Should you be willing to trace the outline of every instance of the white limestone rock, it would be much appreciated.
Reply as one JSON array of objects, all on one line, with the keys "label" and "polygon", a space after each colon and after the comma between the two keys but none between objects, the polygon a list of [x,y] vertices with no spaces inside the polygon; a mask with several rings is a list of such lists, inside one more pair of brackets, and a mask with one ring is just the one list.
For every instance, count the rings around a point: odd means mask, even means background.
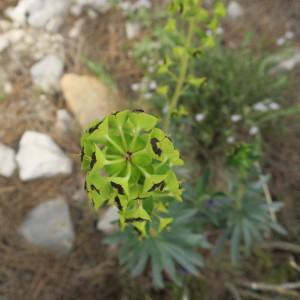
[{"label": "white limestone rock", "polygon": [[53,176],[59,174],[70,174],[72,171],[72,162],[58,146],[48,135],[41,133],[33,131],[26,131],[23,135],[20,141],[19,150],[16,157],[17,163],[19,167],[19,175],[21,180],[25,181],[34,179],[42,177],[48,177]]},{"label": "white limestone rock", "polygon": [[0,35],[0,53],[6,49],[10,46],[15,44],[21,41],[24,37],[25,32],[23,30],[19,29],[11,29]]},{"label": "white limestone rock", "polygon": [[6,11],[6,15],[14,21],[15,23],[24,25],[28,23],[31,26],[39,28],[43,28],[51,32],[57,32],[62,24],[65,16],[69,10],[70,4],[70,0],[20,0],[16,7],[9,7]]},{"label": "white limestone rock", "polygon": [[51,53],[53,53],[57,56],[63,58],[65,55],[65,40],[63,36],[59,33],[51,33],[46,31],[46,30],[33,27],[20,25],[21,26],[16,26],[17,24],[10,21],[2,20],[0,15],[0,53],[9,50],[10,57],[24,57],[24,54],[30,60],[32,59],[37,61],[45,57]]},{"label": "white limestone rock", "polygon": [[232,18],[236,18],[240,17],[244,15],[244,10],[243,8],[238,2],[234,1],[230,1],[229,5],[228,3],[227,13],[228,11],[228,16]]},{"label": "white limestone rock", "polygon": [[46,92],[50,92],[57,89],[59,85],[59,80],[62,75],[64,67],[64,63],[61,59],[54,55],[48,55],[42,59],[32,66],[31,70],[31,74],[34,85],[39,88]]},{"label": "white limestone rock", "polygon": [[25,31],[21,29],[12,29],[8,31],[7,31],[6,35],[10,43],[13,44],[20,42],[24,37],[25,35]]},{"label": "white limestone rock", "polygon": [[6,177],[11,177],[13,174],[16,168],[15,153],[15,151],[11,148],[7,146],[0,143],[0,175]]},{"label": "white limestone rock", "polygon": [[141,30],[141,28],[140,24],[135,22],[131,22],[127,21],[125,24],[126,34],[128,39],[133,39],[138,36]]},{"label": "white limestone rock", "polygon": [[108,11],[111,7],[111,5],[109,2],[109,0],[73,0],[73,3],[71,11],[73,13],[71,14],[80,15],[82,11],[85,7],[94,9],[102,13],[104,13]]},{"label": "white limestone rock", "polygon": [[66,254],[71,251],[75,236],[72,221],[70,215],[68,206],[65,200],[60,198],[52,199],[35,207],[29,212],[19,229],[20,234],[26,239],[26,241],[36,246],[43,247],[61,254]]}]

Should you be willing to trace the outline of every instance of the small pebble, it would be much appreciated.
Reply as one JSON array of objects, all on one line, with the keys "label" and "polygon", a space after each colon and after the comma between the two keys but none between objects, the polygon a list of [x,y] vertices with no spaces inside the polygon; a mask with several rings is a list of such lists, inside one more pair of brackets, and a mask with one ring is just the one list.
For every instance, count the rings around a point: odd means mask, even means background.
[{"label": "small pebble", "polygon": [[9,94],[11,94],[13,90],[13,86],[12,86],[11,82],[5,82],[3,86],[4,93],[8,95]]}]

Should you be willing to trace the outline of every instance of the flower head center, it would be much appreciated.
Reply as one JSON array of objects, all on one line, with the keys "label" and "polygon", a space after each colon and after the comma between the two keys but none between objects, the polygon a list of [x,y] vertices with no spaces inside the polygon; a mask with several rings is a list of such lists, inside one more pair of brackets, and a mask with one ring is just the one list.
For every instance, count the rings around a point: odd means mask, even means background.
[{"label": "flower head center", "polygon": [[125,160],[129,160],[130,161],[132,157],[132,152],[128,151],[127,151],[125,155]]}]

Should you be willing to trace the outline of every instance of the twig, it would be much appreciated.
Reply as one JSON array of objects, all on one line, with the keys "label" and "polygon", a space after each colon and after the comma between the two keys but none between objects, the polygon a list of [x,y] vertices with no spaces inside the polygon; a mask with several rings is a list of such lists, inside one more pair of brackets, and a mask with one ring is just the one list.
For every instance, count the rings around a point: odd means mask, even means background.
[{"label": "twig", "polygon": [[96,277],[106,272],[113,267],[114,263],[112,260],[108,260],[110,261],[105,261],[94,267],[93,268],[85,269],[78,273],[76,277],[80,279],[86,279],[92,277]]},{"label": "twig", "polygon": [[[266,202],[270,205],[274,204],[273,203],[270,191],[268,186],[264,181],[262,176],[260,174],[259,177],[262,182],[263,191],[266,199]],[[269,211],[272,221],[276,222],[277,220],[275,212],[270,207]],[[256,161],[255,165],[259,172],[262,173],[261,167],[259,163],[257,162]]]},{"label": "twig", "polygon": [[300,254],[300,246],[296,244],[291,243],[282,241],[273,241],[269,242],[264,242],[259,245],[260,248],[269,249],[276,249],[280,250],[289,251],[295,253]]},{"label": "twig", "polygon": [[242,300],[242,299],[238,290],[232,283],[227,282],[226,284],[225,282],[225,286],[232,295],[235,300]]},{"label": "twig", "polygon": [[300,287],[300,282],[289,283],[279,284],[278,285],[272,284],[268,284],[256,282],[247,282],[244,281],[236,283],[242,286],[247,287],[253,290],[258,291],[258,290],[262,291],[275,292],[284,295],[293,296],[298,298],[299,300],[300,294],[292,290],[299,289]]},{"label": "twig", "polygon": [[270,284],[255,282],[247,282],[243,281],[243,282],[238,283],[244,286],[250,287],[251,289],[258,290],[273,291],[284,290],[288,290],[299,289],[300,287],[300,282],[289,283],[285,283],[276,285],[274,284]]},{"label": "twig", "polygon": [[289,261],[289,265],[293,268],[299,272],[300,272],[300,267],[296,262],[293,256],[291,255],[290,254]]}]

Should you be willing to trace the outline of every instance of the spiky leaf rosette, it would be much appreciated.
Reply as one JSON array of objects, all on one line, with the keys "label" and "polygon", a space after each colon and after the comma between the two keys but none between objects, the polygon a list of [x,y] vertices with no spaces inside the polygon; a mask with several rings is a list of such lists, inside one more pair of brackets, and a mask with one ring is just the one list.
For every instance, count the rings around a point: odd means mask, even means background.
[{"label": "spiky leaf rosette", "polygon": [[131,224],[143,235],[147,235],[147,222],[151,221],[153,216],[159,217],[164,197],[172,197],[181,201],[181,193],[180,183],[171,167],[184,164],[179,156],[179,152],[174,147],[172,142],[161,129],[156,127],[158,121],[156,117],[139,110],[130,111],[126,110],[106,116],[102,121],[94,121],[84,132],[81,139],[81,168],[87,172],[85,186],[89,198],[97,209],[106,201],[119,209],[119,219],[122,230],[127,224]]},{"label": "spiky leaf rosette", "polygon": [[[152,281],[155,288],[164,288],[166,281],[172,280],[176,285],[182,285],[184,279],[189,275],[197,275],[204,264],[202,254],[197,249],[207,250],[210,246],[203,235],[199,233],[199,228],[193,228],[196,220],[197,209],[189,209],[180,204],[174,202],[170,204],[167,214],[168,218],[175,219],[167,230],[152,234],[141,240],[136,238],[136,234],[128,228],[121,232],[117,232],[105,238],[104,242],[111,245],[115,245],[120,244],[119,258],[120,262],[130,273],[132,277],[137,277],[147,270],[151,269]],[[155,220],[149,224],[152,230],[156,231],[157,225]]]}]

